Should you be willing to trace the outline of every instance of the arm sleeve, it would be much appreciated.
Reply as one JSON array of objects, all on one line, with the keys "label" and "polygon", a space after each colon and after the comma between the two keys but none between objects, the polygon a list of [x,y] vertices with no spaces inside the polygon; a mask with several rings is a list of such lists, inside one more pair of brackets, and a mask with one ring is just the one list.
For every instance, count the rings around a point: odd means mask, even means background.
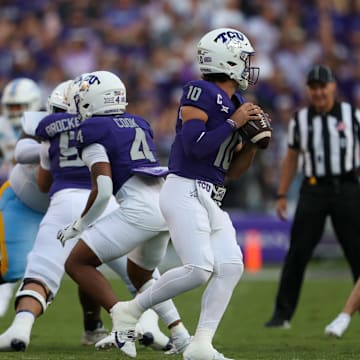
[{"label": "arm sleeve", "polygon": [[36,141],[36,140],[28,138],[26,138],[19,140],[16,145],[14,155],[16,162],[17,162],[21,164],[38,164],[40,160],[40,152],[41,144]]},{"label": "arm sleeve", "polygon": [[112,179],[108,176],[103,175],[99,175],[96,180],[98,189],[97,194],[95,199],[86,213],[81,216],[75,223],[75,228],[81,231],[87,227],[100,217],[104,211],[112,195],[113,187]]},{"label": "arm sleeve", "polygon": [[51,167],[51,163],[49,157],[49,151],[50,143],[47,141],[43,142],[42,142],[40,146],[40,164],[42,168],[49,171]]},{"label": "arm sleeve", "polygon": [[192,156],[198,159],[201,159],[217,151],[222,142],[233,133],[236,129],[227,122],[225,122],[213,130],[207,131],[204,121],[197,119],[191,119],[184,123],[181,131],[184,150],[187,156]]},{"label": "arm sleeve", "polygon": [[[95,221],[102,214],[105,209],[112,194],[113,186],[112,179],[108,176],[103,175],[99,175],[96,179],[97,185],[97,191],[96,196],[94,200],[91,205],[86,212],[75,222],[74,227],[81,231],[87,227]],[[100,144],[96,143],[85,147],[82,151],[82,159],[89,169],[91,169],[92,165],[98,162],[109,162],[105,148]]]}]

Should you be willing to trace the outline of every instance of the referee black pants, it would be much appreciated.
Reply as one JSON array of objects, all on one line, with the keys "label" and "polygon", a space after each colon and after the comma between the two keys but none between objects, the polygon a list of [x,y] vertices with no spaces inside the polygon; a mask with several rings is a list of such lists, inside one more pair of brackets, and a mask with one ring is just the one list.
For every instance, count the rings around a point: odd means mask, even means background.
[{"label": "referee black pants", "polygon": [[305,179],[302,185],[291,231],[290,246],[284,261],[275,306],[274,316],[286,320],[290,320],[294,314],[299,298],[305,270],[316,246],[320,241],[323,234],[326,219],[329,215],[337,239],[350,266],[354,283],[360,275],[360,185],[355,179],[344,181],[332,181],[311,185]]}]

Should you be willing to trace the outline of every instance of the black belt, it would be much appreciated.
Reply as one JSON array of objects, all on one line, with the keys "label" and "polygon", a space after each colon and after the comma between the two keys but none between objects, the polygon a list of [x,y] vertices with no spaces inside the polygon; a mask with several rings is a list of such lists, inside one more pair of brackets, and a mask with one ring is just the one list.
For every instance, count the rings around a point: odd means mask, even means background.
[{"label": "black belt", "polygon": [[306,177],[304,181],[309,185],[313,186],[318,185],[334,185],[351,182],[356,183],[358,182],[358,177],[355,172],[350,172],[339,175],[328,176],[318,177],[313,176],[311,177]]}]

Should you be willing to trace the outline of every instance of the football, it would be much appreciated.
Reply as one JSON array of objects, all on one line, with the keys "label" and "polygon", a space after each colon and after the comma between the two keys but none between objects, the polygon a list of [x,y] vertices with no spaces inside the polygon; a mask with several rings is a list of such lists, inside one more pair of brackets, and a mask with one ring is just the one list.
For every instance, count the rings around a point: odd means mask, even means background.
[{"label": "football", "polygon": [[262,113],[262,117],[258,119],[251,119],[244,125],[239,129],[241,135],[261,149],[264,149],[268,147],[272,134],[272,130],[269,119],[267,114]]}]

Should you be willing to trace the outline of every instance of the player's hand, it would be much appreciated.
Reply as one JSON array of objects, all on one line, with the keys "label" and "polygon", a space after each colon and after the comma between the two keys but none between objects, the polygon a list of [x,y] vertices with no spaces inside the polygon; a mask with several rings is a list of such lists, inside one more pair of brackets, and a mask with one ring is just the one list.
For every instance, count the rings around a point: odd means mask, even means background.
[{"label": "player's hand", "polygon": [[287,220],[287,200],[284,196],[284,198],[279,198],[276,203],[276,209],[278,216],[281,220]]},{"label": "player's hand", "polygon": [[238,128],[242,126],[248,121],[252,119],[254,120],[256,119],[260,119],[262,115],[263,112],[260,106],[257,105],[249,102],[242,104],[230,117],[230,119],[236,122]]},{"label": "player's hand", "polygon": [[65,246],[65,242],[70,239],[75,237],[82,231],[76,226],[77,222],[76,220],[75,222],[66,226],[62,229],[59,230],[57,234],[57,239],[61,242],[62,246]]}]

